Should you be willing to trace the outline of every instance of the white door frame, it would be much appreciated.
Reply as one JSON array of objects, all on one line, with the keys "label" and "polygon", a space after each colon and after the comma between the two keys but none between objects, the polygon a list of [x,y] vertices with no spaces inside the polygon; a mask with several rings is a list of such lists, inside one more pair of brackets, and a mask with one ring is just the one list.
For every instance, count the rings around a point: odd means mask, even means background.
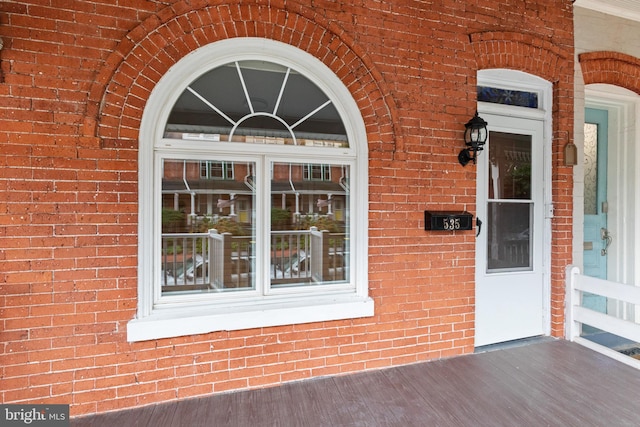
[{"label": "white door frame", "polygon": [[[606,84],[593,84],[585,87],[585,107],[598,108],[609,112],[607,197],[609,204],[608,223],[607,227],[614,238],[610,247],[607,263],[608,280],[640,286],[640,252],[640,226],[637,221],[640,217],[640,196],[636,193],[640,186],[640,162],[636,159],[640,152],[640,96],[624,88]],[[640,307],[635,308],[615,301],[609,301],[607,307],[609,313],[631,321],[640,318]],[[583,179],[579,179],[580,186],[584,185]],[[582,167],[578,173],[584,174]]]},{"label": "white door frame", "polygon": [[544,205],[543,236],[543,296],[543,311],[542,315],[543,335],[551,335],[551,221],[553,217],[552,186],[552,83],[533,75],[519,71],[504,69],[478,70],[478,85],[538,93],[538,105],[537,109],[481,102],[478,102],[478,111],[481,117],[483,113],[543,121],[543,201]]},{"label": "white door frame", "polygon": [[[609,85],[598,84],[585,87],[585,107],[595,108],[609,111],[607,196],[609,204],[608,227],[614,238],[610,247],[607,266],[608,280],[639,285],[640,278],[634,267],[640,264],[640,227],[632,220],[639,217],[640,210],[640,197],[635,193],[640,186],[640,176],[636,156],[640,154],[636,141],[640,141],[639,129],[635,124],[640,122],[640,97],[632,92],[621,88]],[[633,254],[633,256],[625,256],[621,254]],[[632,233],[623,232],[632,229]]]}]

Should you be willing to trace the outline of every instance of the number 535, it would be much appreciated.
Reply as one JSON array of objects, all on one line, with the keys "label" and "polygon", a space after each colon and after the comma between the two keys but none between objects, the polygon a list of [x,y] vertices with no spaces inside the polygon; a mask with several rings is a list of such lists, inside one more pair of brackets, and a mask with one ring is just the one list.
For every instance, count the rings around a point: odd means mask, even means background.
[{"label": "number 535", "polygon": [[445,218],[444,221],[443,228],[446,230],[456,230],[460,229],[460,218]]}]

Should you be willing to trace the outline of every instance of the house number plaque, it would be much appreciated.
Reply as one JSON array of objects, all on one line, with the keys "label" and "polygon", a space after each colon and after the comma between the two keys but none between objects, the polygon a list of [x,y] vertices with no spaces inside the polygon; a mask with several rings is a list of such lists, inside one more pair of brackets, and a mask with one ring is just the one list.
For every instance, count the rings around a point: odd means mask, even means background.
[{"label": "house number plaque", "polygon": [[447,231],[466,230],[472,230],[472,222],[473,216],[469,212],[463,211],[455,212],[457,211],[425,211],[425,230]]}]

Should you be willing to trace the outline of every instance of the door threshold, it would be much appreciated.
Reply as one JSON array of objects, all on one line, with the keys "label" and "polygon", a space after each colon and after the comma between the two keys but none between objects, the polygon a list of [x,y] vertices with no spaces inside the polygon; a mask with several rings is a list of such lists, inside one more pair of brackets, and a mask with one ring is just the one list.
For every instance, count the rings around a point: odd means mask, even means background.
[{"label": "door threshold", "polygon": [[503,342],[476,347],[475,346],[474,353],[480,353],[492,351],[518,347],[545,342],[554,341],[557,339],[550,336],[535,336],[531,337]]}]

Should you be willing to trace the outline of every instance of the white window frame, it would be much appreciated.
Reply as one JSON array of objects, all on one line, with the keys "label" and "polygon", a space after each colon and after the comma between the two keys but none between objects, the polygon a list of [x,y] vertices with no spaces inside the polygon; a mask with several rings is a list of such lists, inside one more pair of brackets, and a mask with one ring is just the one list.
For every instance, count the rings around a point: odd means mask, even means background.
[{"label": "white window frame", "polygon": [[[195,50],[170,69],[160,80],[150,95],[142,117],[139,140],[139,189],[138,308],[136,317],[127,324],[127,341],[137,341],[205,333],[223,330],[233,330],[373,316],[374,310],[373,300],[368,296],[368,152],[365,126],[358,107],[349,91],[335,74],[318,59],[303,51],[283,43],[261,38],[233,38],[210,44]],[[352,217],[350,237],[353,242],[354,255],[351,260],[351,282],[354,286],[347,290],[327,287],[327,291],[301,295],[282,293],[251,299],[230,299],[224,304],[207,299],[187,298],[181,302],[177,299],[167,303],[158,303],[156,282],[158,274],[154,269],[154,247],[159,231],[159,168],[160,160],[168,151],[173,158],[194,156],[184,148],[195,149],[200,142],[182,140],[179,144],[163,138],[165,125],[174,104],[187,85],[208,70],[232,62],[252,59],[275,62],[299,71],[316,84],[332,101],[344,123],[350,147],[339,148],[352,159],[355,175],[350,184]],[[279,161],[306,161],[313,157],[330,164],[335,155],[329,155],[325,147],[305,147],[305,156],[298,158],[294,155],[284,158],[279,147],[263,147],[267,152],[266,158]],[[218,142],[222,144],[232,144],[238,155],[252,159],[252,144]],[[257,198],[256,212],[265,212],[267,194]],[[156,148],[164,149],[165,154],[156,154]],[[259,222],[264,223],[266,218],[258,218]],[[273,150],[271,158],[267,150]]]}]

